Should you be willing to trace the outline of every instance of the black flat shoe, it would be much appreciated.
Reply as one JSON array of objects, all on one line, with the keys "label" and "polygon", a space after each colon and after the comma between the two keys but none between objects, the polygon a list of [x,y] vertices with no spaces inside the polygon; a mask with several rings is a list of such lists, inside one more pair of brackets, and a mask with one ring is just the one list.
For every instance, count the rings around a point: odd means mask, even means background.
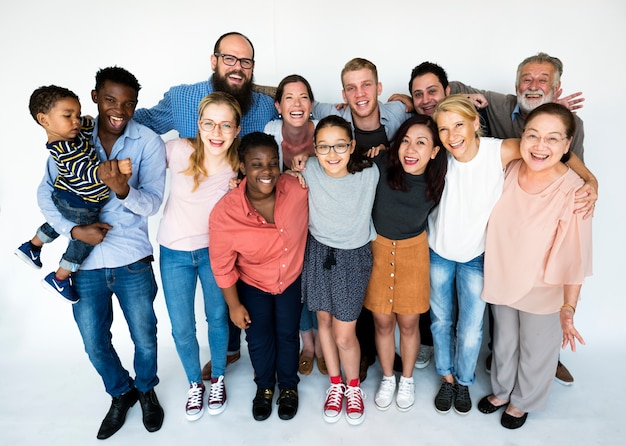
[{"label": "black flat shoe", "polygon": [[297,390],[293,389],[281,389],[279,397],[277,401],[278,406],[278,415],[280,419],[285,420],[289,420],[293,418],[296,414],[298,409],[298,395]]},{"label": "black flat shoe", "polygon": [[505,403],[497,406],[491,403],[488,398],[490,395],[482,398],[479,402],[477,407],[479,411],[485,414],[490,414],[495,412],[499,410],[499,409],[508,405],[508,402]]},{"label": "black flat shoe", "polygon": [[124,424],[128,410],[138,401],[139,393],[136,388],[134,388],[126,393],[112,399],[112,402],[109,410],[102,422],[96,437],[102,440],[110,437],[118,431]]},{"label": "black flat shoe", "polygon": [[521,417],[515,417],[505,412],[503,412],[501,420],[501,425],[508,429],[517,429],[523,426],[527,418],[528,413],[524,413]]},{"label": "black flat shoe", "polygon": [[262,421],[266,419],[271,415],[272,409],[273,389],[266,389],[258,388],[256,395],[253,401],[252,411],[254,419],[258,421]]}]

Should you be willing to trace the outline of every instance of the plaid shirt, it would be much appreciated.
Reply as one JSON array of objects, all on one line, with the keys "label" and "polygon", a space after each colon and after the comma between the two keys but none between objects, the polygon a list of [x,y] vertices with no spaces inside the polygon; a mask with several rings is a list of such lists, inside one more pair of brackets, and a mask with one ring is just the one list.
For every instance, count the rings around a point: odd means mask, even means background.
[{"label": "plaid shirt", "polygon": [[[150,128],[158,134],[164,134],[172,130],[176,130],[182,138],[193,138],[197,135],[198,107],[201,100],[207,95],[213,92],[212,79],[194,84],[185,84],[172,87],[165,94],[162,100],[155,106],[149,109],[136,109],[133,120]],[[274,105],[274,100],[270,97],[261,93],[253,92],[253,104],[242,118],[240,137],[255,131],[263,132],[265,126],[269,121],[278,117],[277,111]]]}]

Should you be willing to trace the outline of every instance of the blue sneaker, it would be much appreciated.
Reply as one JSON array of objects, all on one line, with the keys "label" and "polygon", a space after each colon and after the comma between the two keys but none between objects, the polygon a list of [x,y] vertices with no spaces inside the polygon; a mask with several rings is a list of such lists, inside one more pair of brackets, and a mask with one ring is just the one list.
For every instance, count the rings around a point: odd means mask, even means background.
[{"label": "blue sneaker", "polygon": [[56,279],[55,272],[51,272],[41,282],[44,287],[49,291],[69,302],[73,304],[77,303],[79,301],[79,297],[75,290],[72,288],[71,277],[61,281]]},{"label": "blue sneaker", "polygon": [[36,269],[42,269],[42,263],[40,259],[41,248],[37,248],[32,245],[30,241],[27,241],[14,251],[15,255],[27,264],[32,267]]}]

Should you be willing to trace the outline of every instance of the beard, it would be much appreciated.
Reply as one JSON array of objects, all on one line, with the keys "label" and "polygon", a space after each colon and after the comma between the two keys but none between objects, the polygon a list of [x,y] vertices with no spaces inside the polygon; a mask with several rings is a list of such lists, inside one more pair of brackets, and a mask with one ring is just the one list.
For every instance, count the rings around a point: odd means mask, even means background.
[{"label": "beard", "polygon": [[[234,87],[228,83],[227,78],[222,76],[216,72],[214,72],[212,78],[212,84],[215,91],[220,91],[228,93],[236,99],[242,110],[242,115],[245,115],[251,107],[253,101],[252,78],[246,81],[239,87]],[[240,75],[243,79],[247,78],[242,70],[233,70],[226,73],[226,76],[233,73]]]},{"label": "beard", "polygon": [[[522,113],[526,115],[536,108],[546,103],[553,102],[554,94],[551,90],[547,95],[541,90],[527,90],[523,93],[517,93],[517,102]],[[536,99],[527,99],[526,94],[539,95],[540,97]]]}]

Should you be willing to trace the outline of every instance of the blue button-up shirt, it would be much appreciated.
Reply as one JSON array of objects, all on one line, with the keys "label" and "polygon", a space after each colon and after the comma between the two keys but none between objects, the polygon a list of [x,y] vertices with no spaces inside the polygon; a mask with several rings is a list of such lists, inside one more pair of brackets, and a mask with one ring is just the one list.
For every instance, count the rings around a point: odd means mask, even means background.
[{"label": "blue button-up shirt", "polygon": [[[120,201],[113,193],[102,209],[99,221],[107,223],[113,226],[107,233],[102,243],[97,245],[80,267],[84,270],[119,267],[133,263],[153,253],[148,234],[148,217],[158,212],[164,195],[166,161],[164,144],[161,137],[146,127],[136,123],[131,120],[123,133],[114,144],[109,159],[117,159],[132,158],[132,174],[128,182],[130,190],[126,198]],[[59,233],[69,237],[71,230],[77,224],[64,218],[54,204],[51,197],[54,180],[57,175],[57,167],[51,156],[48,160],[46,171],[37,193],[39,206],[47,222]],[[98,137],[98,124],[94,130],[94,144],[99,160],[105,161],[107,156]]]},{"label": "blue button-up shirt", "polygon": [[[203,98],[214,91],[211,79],[194,84],[185,84],[172,87],[165,93],[163,99],[155,106],[149,109],[139,109],[135,111],[134,120],[150,128],[159,134],[164,134],[172,130],[176,130],[180,137],[193,138],[197,136],[198,106]],[[242,117],[240,137],[256,131],[263,132],[265,125],[271,120],[279,117],[272,98],[264,94],[253,92],[253,102],[247,113]]]}]

